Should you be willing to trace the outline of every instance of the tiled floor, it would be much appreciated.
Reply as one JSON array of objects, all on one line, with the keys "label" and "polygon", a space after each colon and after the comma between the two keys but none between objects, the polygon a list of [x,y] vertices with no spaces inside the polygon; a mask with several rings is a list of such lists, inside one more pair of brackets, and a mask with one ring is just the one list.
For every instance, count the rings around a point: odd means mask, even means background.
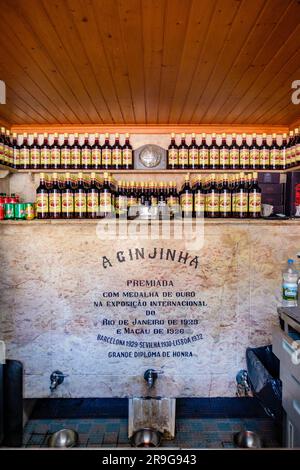
[{"label": "tiled floor", "polygon": [[[173,441],[162,441],[162,447],[201,448],[215,448],[234,447],[233,440],[233,434],[244,429],[255,431],[262,437],[265,447],[279,447],[279,443],[277,439],[276,429],[272,418],[258,418],[210,419],[206,418],[202,419],[178,418],[176,421],[176,436]],[[23,444],[26,447],[47,447],[47,441],[50,434],[62,428],[71,428],[77,431],[79,435],[79,447],[130,447],[127,434],[127,419],[123,418],[119,419],[93,418],[88,419],[31,419],[27,424],[24,431]]]}]

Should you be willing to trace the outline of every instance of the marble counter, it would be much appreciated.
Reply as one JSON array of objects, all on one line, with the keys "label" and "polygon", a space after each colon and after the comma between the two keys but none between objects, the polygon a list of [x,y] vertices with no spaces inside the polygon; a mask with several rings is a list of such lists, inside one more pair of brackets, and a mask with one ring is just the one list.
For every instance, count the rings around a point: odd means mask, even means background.
[{"label": "marble counter", "polygon": [[[263,346],[271,342],[271,329],[278,321],[277,308],[280,304],[281,288],[281,270],[286,260],[300,251],[300,225],[298,220],[275,221],[205,220],[199,244],[189,244],[185,238],[153,239],[141,236],[107,239],[99,229],[99,221],[0,221],[0,254],[1,338],[6,341],[8,358],[23,361],[25,373],[25,397],[49,397],[50,373],[58,369],[69,376],[51,397],[120,397],[149,395],[142,375],[148,367],[160,369],[164,374],[158,377],[154,394],[161,396],[235,396],[235,374],[245,366],[245,351],[248,346]],[[162,301],[169,298],[194,304],[176,306],[168,305],[149,307],[149,301]],[[157,326],[146,326],[144,333],[136,330],[136,321],[149,318],[157,320]],[[158,292],[158,299],[138,298],[139,305],[131,304],[136,293],[148,294]],[[179,333],[154,333],[154,329],[171,329],[185,329]],[[156,286],[139,285],[144,280],[155,280]],[[129,302],[125,306],[115,307],[114,301]],[[162,281],[173,282],[165,287]],[[182,328],[186,319],[190,323]]]}]

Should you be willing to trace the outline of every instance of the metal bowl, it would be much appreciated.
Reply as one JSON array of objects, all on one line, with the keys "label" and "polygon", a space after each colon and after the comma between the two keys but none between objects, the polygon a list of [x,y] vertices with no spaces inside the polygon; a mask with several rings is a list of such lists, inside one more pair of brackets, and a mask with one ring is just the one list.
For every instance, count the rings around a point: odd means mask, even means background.
[{"label": "metal bowl", "polygon": [[234,441],[237,446],[241,448],[261,448],[263,447],[261,438],[260,438],[258,434],[252,431],[246,430],[244,430],[239,432],[234,435]]},{"label": "metal bowl", "polygon": [[150,428],[143,428],[138,430],[132,435],[131,440],[131,445],[134,447],[156,447],[160,446],[162,435],[160,432],[154,429]]},{"label": "metal bowl", "polygon": [[48,447],[63,448],[75,447],[78,441],[78,433],[75,431],[71,429],[61,429],[50,436],[48,440]]}]

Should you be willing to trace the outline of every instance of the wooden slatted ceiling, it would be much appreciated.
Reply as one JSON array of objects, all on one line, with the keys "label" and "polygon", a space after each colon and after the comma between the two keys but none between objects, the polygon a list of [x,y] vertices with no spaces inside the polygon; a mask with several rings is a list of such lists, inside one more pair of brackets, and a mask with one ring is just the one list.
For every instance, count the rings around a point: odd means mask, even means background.
[{"label": "wooden slatted ceiling", "polygon": [[0,121],[17,125],[97,124],[102,125],[186,124],[263,125],[289,126],[300,119],[300,107],[291,103],[291,82],[300,78],[300,0],[0,0],[1,21],[0,32],[0,78],[7,84],[7,105],[0,105]]}]

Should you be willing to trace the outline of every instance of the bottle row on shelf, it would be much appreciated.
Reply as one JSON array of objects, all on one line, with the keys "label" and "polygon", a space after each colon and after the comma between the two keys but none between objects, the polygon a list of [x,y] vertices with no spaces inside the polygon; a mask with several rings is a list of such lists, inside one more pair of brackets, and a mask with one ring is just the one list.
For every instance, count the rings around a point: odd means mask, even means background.
[{"label": "bottle row on shelf", "polygon": [[45,132],[42,143],[40,144],[36,132],[33,136],[33,141],[29,145],[28,135],[24,132],[22,142],[18,145],[18,139],[15,133],[11,136],[9,131],[2,127],[0,137],[0,164],[8,166],[17,169],[124,169],[128,170],[133,169],[133,152],[129,137],[126,133],[124,145],[120,145],[120,139],[119,134],[115,134],[115,139],[113,144],[110,143],[110,138],[109,134],[105,134],[105,142],[101,145],[99,139],[99,134],[95,134],[95,138],[93,144],[90,143],[90,139],[88,134],[84,134],[84,142],[80,145],[79,138],[79,134],[75,133],[72,141],[68,134],[64,134],[64,140],[62,144],[59,143],[59,135],[55,132],[53,142],[49,144],[49,136]]},{"label": "bottle row on shelf", "polygon": [[290,131],[289,136],[283,134],[282,139],[282,143],[278,145],[276,133],[272,135],[272,142],[268,144],[267,139],[267,135],[263,133],[260,145],[257,143],[257,134],[253,133],[251,143],[248,142],[246,133],[242,135],[242,142],[238,146],[236,134],[232,134],[232,138],[229,144],[226,134],[222,134],[222,139],[220,144],[217,143],[217,135],[213,133],[210,145],[207,141],[206,134],[202,134],[200,142],[197,143],[195,134],[192,134],[191,143],[187,145],[185,133],[181,137],[181,142],[177,145],[175,133],[171,137],[171,142],[168,148],[168,152],[167,165],[168,169],[219,169],[223,170],[228,169],[276,170],[280,170],[300,165],[300,141],[299,130],[295,128],[295,132]]},{"label": "bottle row on shelf", "polygon": [[178,189],[176,182],[130,181],[115,181],[110,174],[105,172],[102,179],[93,171],[88,179],[81,172],[75,177],[69,173],[59,176],[54,172],[49,180],[42,172],[40,178],[40,183],[36,191],[36,211],[38,219],[57,218],[103,218],[107,217],[134,218],[142,214],[152,218],[176,217],[180,218],[205,217],[215,218],[219,217],[256,218],[260,217],[261,211],[261,190],[258,184],[258,173],[223,174],[197,175],[196,179],[191,183],[189,173],[185,178],[184,184]]},{"label": "bottle row on shelf", "polygon": [[[190,144],[187,143],[186,135],[182,133],[180,143],[176,143],[177,137],[173,133],[167,152],[167,168],[173,170],[180,169],[203,170],[207,169],[220,170],[230,169],[235,170],[270,170],[282,170],[300,165],[300,142],[299,129],[290,131],[289,135],[283,133],[280,145],[276,134],[272,134],[272,142],[268,143],[267,135],[263,134],[259,144],[256,134],[252,134],[251,142],[246,134],[242,134],[242,139],[239,144],[235,133],[229,139],[226,134],[222,134],[222,140],[215,133],[210,137],[203,133],[197,143],[196,135],[192,134]],[[10,131],[1,127],[0,140],[0,164],[17,169],[79,169],[132,170],[134,166],[134,153],[127,133],[125,137],[125,142],[121,146],[119,134],[115,134],[114,142],[111,143],[110,135],[106,133],[104,141],[101,145],[99,136],[97,132],[92,143],[89,134],[85,134],[83,143],[78,133],[73,136],[64,133],[63,143],[56,132],[51,140],[46,132],[41,142],[36,132],[33,136],[32,143],[29,143],[29,137],[25,132],[20,143],[16,133],[11,135]]]}]

